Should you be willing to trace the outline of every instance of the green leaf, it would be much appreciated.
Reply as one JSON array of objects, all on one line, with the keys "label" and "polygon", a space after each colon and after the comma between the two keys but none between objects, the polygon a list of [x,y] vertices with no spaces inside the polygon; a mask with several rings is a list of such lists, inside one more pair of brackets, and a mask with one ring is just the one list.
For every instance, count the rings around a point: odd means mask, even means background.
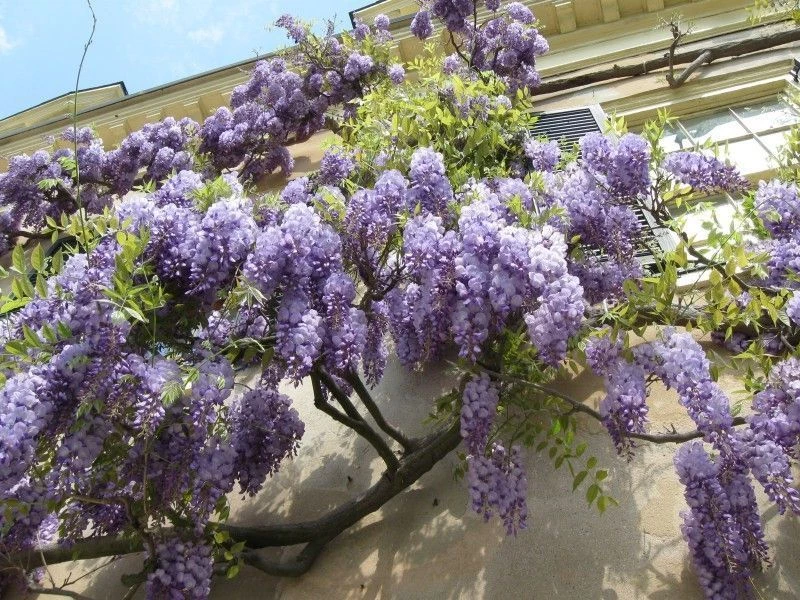
[{"label": "green leaf", "polygon": [[62,322],[58,322],[56,325],[56,329],[59,335],[63,339],[67,339],[72,337],[72,332],[70,328],[66,323]]},{"label": "green leaf", "polygon": [[608,475],[608,472],[605,470],[597,470],[595,474],[595,478],[597,481],[601,481],[605,479]]},{"label": "green leaf", "polygon": [[23,357],[27,357],[27,347],[22,341],[18,340],[14,340],[9,342],[5,345],[5,350],[9,353],[18,356]]},{"label": "green leaf", "polygon": [[230,579],[234,578],[238,575],[240,568],[238,564],[232,564],[228,569],[226,575],[227,578]]},{"label": "green leaf", "polygon": [[11,288],[13,293],[17,299],[26,299],[30,297],[26,292],[24,285],[21,278],[16,278],[12,281]]},{"label": "green leaf", "polygon": [[126,313],[136,320],[146,324],[148,321],[137,307],[133,306],[125,306],[123,309],[125,313]]},{"label": "green leaf", "polygon": [[573,485],[572,490],[574,493],[587,476],[588,472],[584,470],[576,474],[573,480]]},{"label": "green leaf", "polygon": [[24,252],[22,244],[17,244],[14,248],[12,252],[12,269],[18,273],[22,274],[26,274],[26,268]]},{"label": "green leaf", "polygon": [[222,544],[226,542],[229,538],[229,533],[225,531],[215,531],[213,535],[214,541],[218,544]]},{"label": "green leaf", "polygon": [[593,469],[597,464],[597,458],[593,456],[588,459],[586,465],[588,470],[589,469]]},{"label": "green leaf", "polygon": [[40,349],[43,345],[40,339],[32,329],[28,325],[23,324],[23,338],[27,341],[29,345]]},{"label": "green leaf", "polygon": [[33,267],[37,272],[41,272],[43,270],[45,262],[44,252],[40,244],[37,244],[33,250],[31,256],[31,263]]},{"label": "green leaf", "polygon": [[600,492],[600,487],[596,484],[592,484],[587,490],[586,495],[586,500],[590,506]]}]

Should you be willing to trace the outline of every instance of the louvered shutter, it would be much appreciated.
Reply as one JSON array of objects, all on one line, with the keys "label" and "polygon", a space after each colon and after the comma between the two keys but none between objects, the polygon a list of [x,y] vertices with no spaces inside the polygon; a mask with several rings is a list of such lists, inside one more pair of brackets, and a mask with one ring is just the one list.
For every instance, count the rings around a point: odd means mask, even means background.
[{"label": "louvered shutter", "polygon": [[[582,136],[592,132],[602,132],[602,124],[605,119],[605,115],[600,107],[596,106],[537,113],[538,120],[530,131],[533,137],[541,136],[559,143],[562,152],[572,152]],[[678,237],[667,228],[659,227],[650,212],[637,205],[631,207],[641,227],[641,233],[637,243],[636,256],[647,272],[655,272],[658,267],[658,256],[675,248]],[[598,251],[586,248],[585,252],[596,252]]]}]

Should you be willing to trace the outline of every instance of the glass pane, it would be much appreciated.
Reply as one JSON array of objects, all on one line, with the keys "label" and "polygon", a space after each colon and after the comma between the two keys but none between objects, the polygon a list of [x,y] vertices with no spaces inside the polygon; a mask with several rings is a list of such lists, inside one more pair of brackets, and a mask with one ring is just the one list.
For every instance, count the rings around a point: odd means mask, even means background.
[{"label": "glass pane", "polygon": [[776,99],[774,100],[747,105],[735,108],[734,110],[750,130],[756,132],[763,131],[777,127],[792,125],[798,121],[798,117],[794,111],[785,103]]},{"label": "glass pane", "polygon": [[727,157],[744,174],[752,174],[776,168],[776,163],[771,159],[766,150],[753,138],[744,140],[728,144],[726,153],[725,148],[721,148],[721,158]]},{"label": "glass pane", "polygon": [[786,136],[788,132],[778,132],[759,136],[763,143],[777,156],[779,155],[782,147],[786,145]]},{"label": "glass pane", "polygon": [[691,150],[693,147],[693,143],[685,133],[677,126],[667,126],[659,143],[665,152],[671,152],[679,150]]},{"label": "glass pane", "polygon": [[715,142],[719,142],[746,134],[746,132],[727,108],[717,112],[701,117],[691,119],[681,120],[681,123],[689,133],[698,143],[702,143],[708,140]]},{"label": "glass pane", "polygon": [[735,213],[734,207],[729,203],[725,202],[714,206],[697,210],[692,212],[687,217],[684,229],[690,240],[704,241],[708,236],[709,230],[703,227],[703,223],[708,222],[715,223],[715,228],[719,231],[725,233],[730,233],[733,217]]}]

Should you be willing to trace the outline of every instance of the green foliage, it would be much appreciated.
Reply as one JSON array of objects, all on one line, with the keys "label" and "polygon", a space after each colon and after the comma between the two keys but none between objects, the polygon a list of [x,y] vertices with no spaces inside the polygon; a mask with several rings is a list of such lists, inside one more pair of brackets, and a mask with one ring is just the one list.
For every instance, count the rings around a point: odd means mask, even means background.
[{"label": "green foliage", "polygon": [[752,22],[758,22],[766,18],[785,15],[789,17],[797,23],[800,23],[800,0],[755,0],[754,4],[749,8]]},{"label": "green foliage", "polygon": [[[508,176],[512,161],[521,155],[521,145],[534,121],[529,95],[521,93],[514,98],[510,107],[490,99],[500,95],[504,89],[502,82],[492,79],[472,81],[455,76],[444,76],[439,68],[439,59],[430,54],[416,59],[408,68],[409,76],[417,78],[415,84],[402,86],[386,85],[377,87],[365,96],[356,119],[345,124],[341,132],[346,145],[359,149],[360,174],[363,179],[374,175],[376,159],[379,155],[385,158],[383,168],[406,168],[411,155],[417,147],[431,147],[443,154],[448,175],[456,188],[472,177]],[[365,179],[355,183],[366,186],[371,182]]]},{"label": "green foliage", "polygon": [[220,176],[192,192],[196,207],[201,212],[206,212],[210,206],[220,199],[227,198],[232,195],[232,190],[229,184]]}]

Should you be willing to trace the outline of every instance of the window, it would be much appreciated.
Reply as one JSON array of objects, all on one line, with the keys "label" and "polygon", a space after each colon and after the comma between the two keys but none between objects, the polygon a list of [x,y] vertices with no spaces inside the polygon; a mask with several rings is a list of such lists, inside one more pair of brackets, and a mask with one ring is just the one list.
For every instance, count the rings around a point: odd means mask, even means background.
[{"label": "window", "polygon": [[786,98],[772,98],[730,108],[726,107],[701,115],[677,119],[667,130],[662,140],[662,146],[667,152],[694,149],[706,144],[719,144],[721,156],[728,159],[739,168],[743,174],[752,176],[765,175],[777,168],[780,148],[789,129],[800,121],[800,111],[795,104]]},{"label": "window", "polygon": [[[666,152],[697,149],[705,145],[717,144],[719,157],[727,159],[739,169],[742,174],[753,179],[770,178],[778,167],[780,150],[785,143],[785,136],[792,127],[800,122],[800,108],[785,95],[774,96],[731,107],[719,108],[703,114],[686,117],[679,117],[668,126],[661,141],[662,146]],[[708,237],[709,225],[721,233],[731,233],[735,227],[734,219],[740,204],[740,198],[724,193],[671,209],[671,213],[683,231],[699,250],[713,260],[716,254],[704,243]]]}]

